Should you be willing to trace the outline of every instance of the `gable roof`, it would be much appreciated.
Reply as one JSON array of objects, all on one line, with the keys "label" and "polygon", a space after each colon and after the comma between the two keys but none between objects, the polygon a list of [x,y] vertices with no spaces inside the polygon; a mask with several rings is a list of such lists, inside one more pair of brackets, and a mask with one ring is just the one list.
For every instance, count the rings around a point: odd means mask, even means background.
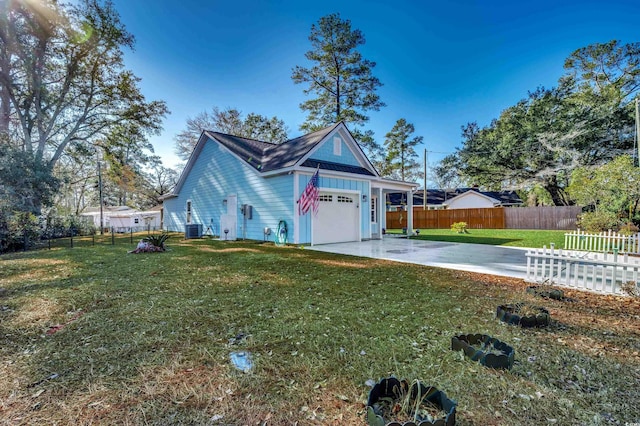
[{"label": "gable roof", "polygon": [[494,206],[501,205],[501,201],[488,195],[488,193],[479,191],[474,189],[469,190],[459,194],[448,200],[442,204],[448,205],[457,200],[462,199],[460,198],[477,197],[483,198],[491,202]]},{"label": "gable roof", "polygon": [[[163,198],[175,197],[178,193],[207,141],[211,140],[222,145],[241,161],[260,173],[276,172],[297,166],[349,173],[378,177],[377,172],[342,121],[334,125],[319,130],[278,144],[267,142],[211,131],[203,131],[174,189]],[[344,128],[344,133],[348,135],[350,140],[344,140],[358,152],[354,153],[366,167],[355,166],[311,159],[309,157],[324,139],[332,133]]]},{"label": "gable roof", "polygon": [[[479,191],[475,188],[458,188],[454,190],[427,189],[427,204],[433,206],[446,204],[452,199],[471,190],[500,202],[501,206],[519,205],[524,203],[515,191],[511,190],[499,191]],[[391,205],[399,205],[406,204],[406,193],[389,193],[389,200]],[[413,205],[418,206],[423,205],[424,197],[424,190],[418,190],[413,195]]]},{"label": "gable roof", "polygon": [[258,171],[265,172],[271,171],[294,166],[298,161],[308,153],[333,130],[341,123],[289,140],[280,144],[271,143],[210,131],[205,131],[204,134],[210,138],[219,142],[227,148],[243,161]]}]

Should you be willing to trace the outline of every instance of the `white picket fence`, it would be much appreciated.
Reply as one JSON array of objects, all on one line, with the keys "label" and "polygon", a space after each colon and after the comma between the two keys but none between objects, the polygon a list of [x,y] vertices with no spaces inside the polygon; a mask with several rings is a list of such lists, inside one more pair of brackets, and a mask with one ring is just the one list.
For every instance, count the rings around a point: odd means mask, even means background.
[{"label": "white picket fence", "polygon": [[527,270],[526,281],[541,284],[554,284],[564,287],[606,294],[623,295],[620,285],[632,281],[637,287],[640,273],[640,259],[630,256],[626,253],[620,256],[615,250],[613,254],[608,253],[582,252],[555,250],[553,243],[550,249],[532,249],[527,252]]},{"label": "white picket fence", "polygon": [[629,235],[622,235],[612,231],[604,232],[597,234],[587,233],[579,229],[570,233],[565,233],[565,241],[564,248],[567,250],[574,250],[600,252],[613,252],[616,248],[619,253],[640,254],[640,233]]}]

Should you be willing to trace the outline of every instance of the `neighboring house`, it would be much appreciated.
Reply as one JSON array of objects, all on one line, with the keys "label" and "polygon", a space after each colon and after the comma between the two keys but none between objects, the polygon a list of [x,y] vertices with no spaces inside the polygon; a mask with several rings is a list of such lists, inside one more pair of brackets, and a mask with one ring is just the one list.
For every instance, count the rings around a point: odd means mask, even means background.
[{"label": "neighboring house", "polygon": [[[161,206],[157,206],[146,211],[141,211],[125,206],[119,206],[113,207],[105,206],[102,210],[102,221],[105,229],[112,229],[116,232],[127,232],[131,230],[161,229]],[[99,207],[93,207],[85,210],[80,216],[90,218],[95,227],[99,229],[101,220]]]},{"label": "neighboring house", "polygon": [[486,191],[482,192],[475,189],[471,189],[459,194],[443,203],[447,209],[481,208],[505,207],[508,206],[521,205],[522,201],[514,191],[490,192]]},{"label": "neighboring house", "polygon": [[[408,195],[415,189],[416,184],[389,180],[380,177],[343,122],[279,144],[265,142],[209,131],[203,132],[172,193],[164,197],[164,228],[171,231],[185,231],[185,226],[198,224],[224,239],[244,238],[258,240],[265,238],[273,239],[277,230],[286,226],[288,242],[298,244],[318,244],[380,238],[385,224],[385,201],[387,192],[403,192]],[[319,208],[317,214],[299,215],[297,202],[316,169],[319,170]]]},{"label": "neighboring house", "polygon": [[[460,188],[450,191],[431,189],[427,189],[427,208],[433,209],[489,208],[496,207],[521,206],[523,202],[515,191],[480,191],[476,188]],[[395,211],[399,209],[406,210],[407,195],[403,193],[389,193],[387,199],[387,209],[390,211]],[[414,208],[423,206],[424,200],[424,190],[418,190],[413,195],[413,204]]]}]

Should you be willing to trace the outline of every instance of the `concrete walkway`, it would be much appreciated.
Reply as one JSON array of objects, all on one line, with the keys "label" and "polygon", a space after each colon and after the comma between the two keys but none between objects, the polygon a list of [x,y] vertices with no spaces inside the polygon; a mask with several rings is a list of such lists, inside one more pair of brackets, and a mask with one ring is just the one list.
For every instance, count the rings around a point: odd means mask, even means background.
[{"label": "concrete walkway", "polygon": [[306,249],[333,253],[404,262],[464,271],[483,273],[524,279],[526,275],[526,248],[520,248],[474,244],[430,241],[418,240],[386,236],[381,240],[373,240],[358,242],[340,243],[311,246]]}]

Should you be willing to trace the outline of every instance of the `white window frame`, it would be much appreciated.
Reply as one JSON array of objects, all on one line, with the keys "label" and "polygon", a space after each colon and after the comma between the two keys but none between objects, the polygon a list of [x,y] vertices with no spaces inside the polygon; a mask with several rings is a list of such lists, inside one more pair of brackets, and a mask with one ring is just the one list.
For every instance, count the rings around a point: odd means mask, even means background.
[{"label": "white window frame", "polygon": [[341,151],[342,141],[340,137],[336,136],[333,139],[333,154],[337,156],[341,156]]},{"label": "white window frame", "polygon": [[186,201],[186,207],[185,205],[186,213],[186,224],[191,224],[192,218],[192,202],[190,199]]}]

